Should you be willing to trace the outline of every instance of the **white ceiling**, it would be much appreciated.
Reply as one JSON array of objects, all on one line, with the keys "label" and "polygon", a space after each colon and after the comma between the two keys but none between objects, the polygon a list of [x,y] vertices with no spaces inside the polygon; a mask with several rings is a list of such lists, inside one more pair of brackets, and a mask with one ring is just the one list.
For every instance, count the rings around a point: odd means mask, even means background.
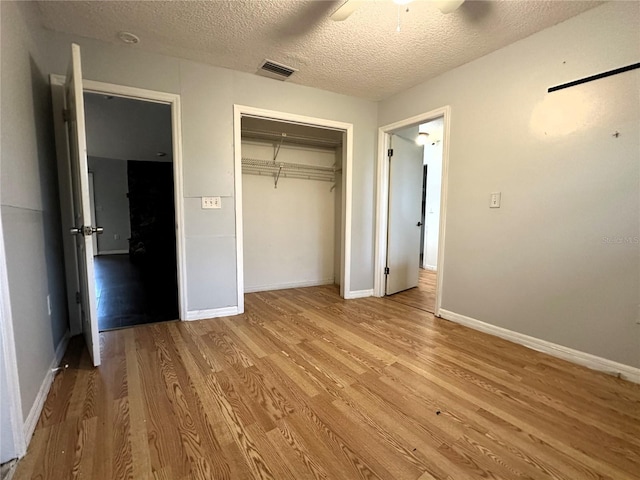
[{"label": "white ceiling", "polygon": [[385,98],[578,14],[601,3],[597,1],[525,0],[466,1],[458,10],[445,16],[426,0],[408,4],[409,12],[400,11],[401,32],[397,32],[398,6],[390,0],[366,1],[344,22],[334,22],[328,17],[344,2],[315,0],[147,1],[46,1],[38,1],[42,24],[47,28],[119,44],[118,31],[131,31],[140,37],[141,43],[127,48],[137,48],[247,72],[254,73],[265,58],[299,69],[288,81],[340,93],[376,100]]},{"label": "white ceiling", "polygon": [[444,117],[439,117],[424,123],[416,124],[393,131],[392,133],[410,141],[415,141],[420,132],[428,133],[430,142],[434,142],[441,141],[443,137],[444,127]]}]

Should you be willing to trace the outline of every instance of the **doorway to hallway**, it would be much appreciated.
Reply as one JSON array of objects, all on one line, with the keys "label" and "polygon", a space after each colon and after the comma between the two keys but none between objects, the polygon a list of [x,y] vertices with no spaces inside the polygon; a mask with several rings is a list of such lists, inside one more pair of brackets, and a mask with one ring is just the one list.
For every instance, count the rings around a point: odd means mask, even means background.
[{"label": "doorway to hallway", "polygon": [[419,275],[418,286],[386,297],[390,300],[422,310],[426,311],[430,313],[434,313],[435,309],[436,279],[437,274],[436,271],[424,269],[419,269]]},{"label": "doorway to hallway", "polygon": [[446,179],[448,151],[449,106],[382,127],[379,132],[378,199],[378,226],[376,234],[375,294],[431,312],[438,316],[440,307],[446,201]]},{"label": "doorway to hallway", "polygon": [[116,96],[84,92],[89,175],[92,180],[91,189],[94,224],[99,225],[103,233],[94,236],[94,275],[96,292],[98,325],[100,331],[168,320],[179,319],[175,225],[173,149],[171,127],[171,107],[166,104]]}]

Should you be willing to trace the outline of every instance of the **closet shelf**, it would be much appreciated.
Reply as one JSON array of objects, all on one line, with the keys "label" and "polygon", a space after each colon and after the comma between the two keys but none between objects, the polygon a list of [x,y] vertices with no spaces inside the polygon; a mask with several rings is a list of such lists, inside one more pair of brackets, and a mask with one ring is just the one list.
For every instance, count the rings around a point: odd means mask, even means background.
[{"label": "closet shelf", "polygon": [[270,176],[274,178],[276,187],[280,177],[322,181],[335,182],[336,173],[340,173],[341,169],[333,167],[285,162],[277,162],[247,158],[242,158],[242,172],[246,174]]}]

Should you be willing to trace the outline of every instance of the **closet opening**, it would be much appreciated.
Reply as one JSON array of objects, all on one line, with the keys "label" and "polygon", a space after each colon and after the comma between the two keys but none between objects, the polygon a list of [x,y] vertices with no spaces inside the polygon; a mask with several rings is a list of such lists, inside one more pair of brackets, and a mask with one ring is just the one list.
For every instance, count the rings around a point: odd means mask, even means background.
[{"label": "closet opening", "polygon": [[242,283],[239,287],[239,294],[334,284],[344,298],[348,298],[348,260],[345,251],[349,219],[347,204],[347,158],[350,154],[350,142],[348,129],[318,124],[248,114],[239,116],[240,139],[242,250]]}]

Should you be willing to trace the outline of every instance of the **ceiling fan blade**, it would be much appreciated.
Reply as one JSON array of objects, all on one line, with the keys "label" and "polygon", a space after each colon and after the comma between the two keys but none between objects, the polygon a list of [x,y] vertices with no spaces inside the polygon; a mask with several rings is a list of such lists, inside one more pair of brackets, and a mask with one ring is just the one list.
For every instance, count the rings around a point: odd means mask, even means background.
[{"label": "ceiling fan blade", "polygon": [[463,4],[465,0],[434,0],[433,2],[438,9],[444,14],[449,14],[457,9]]},{"label": "ceiling fan blade", "polygon": [[360,5],[363,2],[360,0],[346,0],[336,11],[331,14],[330,18],[335,21],[343,21],[349,17]]}]

